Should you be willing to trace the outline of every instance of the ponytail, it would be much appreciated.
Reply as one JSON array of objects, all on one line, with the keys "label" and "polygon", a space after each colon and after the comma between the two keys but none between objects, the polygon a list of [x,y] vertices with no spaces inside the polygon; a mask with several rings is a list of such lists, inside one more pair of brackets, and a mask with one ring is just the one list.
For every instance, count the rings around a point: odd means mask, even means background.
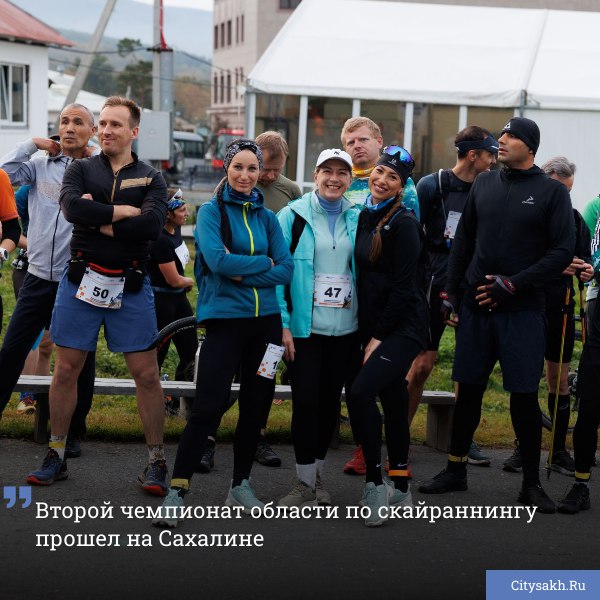
[{"label": "ponytail", "polygon": [[215,190],[220,217],[220,232],[223,243],[228,250],[230,250],[232,242],[232,233],[229,219],[223,198],[223,192],[227,180],[225,176]]},{"label": "ponytail", "polygon": [[399,195],[390,209],[384,217],[379,222],[374,230],[369,255],[369,261],[373,264],[377,261],[381,253],[382,247],[381,230],[390,220],[402,207],[402,195]]}]

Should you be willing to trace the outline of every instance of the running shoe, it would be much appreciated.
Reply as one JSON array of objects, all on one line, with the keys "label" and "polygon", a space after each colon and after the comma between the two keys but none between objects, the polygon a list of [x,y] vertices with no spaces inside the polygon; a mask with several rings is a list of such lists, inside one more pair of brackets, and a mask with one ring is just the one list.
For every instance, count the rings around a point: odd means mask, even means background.
[{"label": "running shoe", "polygon": [[553,453],[552,461],[548,461],[546,464],[546,468],[563,474],[569,476],[575,476],[575,465],[574,460],[567,450],[560,450]]},{"label": "running shoe", "polygon": [[354,450],[352,458],[345,464],[343,468],[343,472],[348,474],[365,475],[366,473],[366,466],[362,448],[359,444]]},{"label": "running shoe", "polygon": [[272,467],[277,467],[281,466],[281,460],[271,447],[265,437],[262,434],[259,438],[255,455],[255,460],[262,465]]},{"label": "running shoe", "polygon": [[179,494],[179,490],[170,488],[167,495],[164,499],[160,509],[160,517],[153,519],[152,524],[155,526],[160,527],[175,528],[183,520],[180,516],[180,511],[184,504],[183,497]]},{"label": "running shoe", "polygon": [[27,477],[27,483],[35,485],[49,486],[55,482],[66,479],[68,475],[66,459],[62,461],[55,449],[49,449],[44,459],[40,469],[29,473]]},{"label": "running shoe", "polygon": [[516,447],[512,455],[507,459],[503,463],[503,470],[509,472],[522,472],[522,459],[519,446],[518,444],[518,440],[515,439]]},{"label": "running shoe", "polygon": [[36,402],[33,393],[25,391],[27,392],[21,392],[20,396],[20,400],[17,406],[16,412],[20,415],[26,415],[35,413],[36,407]]},{"label": "running shoe", "polygon": [[315,506],[317,503],[317,496],[316,489],[313,489],[303,481],[297,479],[294,486],[290,492],[279,500],[278,506],[289,507],[298,507],[306,505]]},{"label": "running shoe", "polygon": [[166,482],[168,471],[166,462],[163,458],[147,465],[142,474],[139,475],[138,480],[141,484],[143,489],[152,495],[165,496],[169,488]]},{"label": "running shoe", "polygon": [[472,442],[468,454],[468,463],[479,466],[489,466],[491,462],[490,457],[484,454],[474,440]]},{"label": "running shoe", "polygon": [[256,496],[252,488],[248,479],[244,479],[240,485],[235,487],[231,487],[225,502],[225,506],[242,506],[245,514],[251,514],[253,508],[259,508],[261,513],[265,505]]},{"label": "running shoe", "polygon": [[575,514],[582,510],[589,510],[591,506],[589,494],[589,489],[587,485],[583,483],[577,482],[572,487],[568,493],[560,500],[557,506],[558,512],[566,514]]},{"label": "running shoe", "polygon": [[387,509],[382,513],[381,509],[389,507],[389,499],[392,492],[391,488],[385,483],[378,485],[372,482],[367,482],[363,491],[363,496],[360,502],[361,506],[369,508],[368,514],[365,518],[365,525],[368,527],[380,527],[388,518]]}]

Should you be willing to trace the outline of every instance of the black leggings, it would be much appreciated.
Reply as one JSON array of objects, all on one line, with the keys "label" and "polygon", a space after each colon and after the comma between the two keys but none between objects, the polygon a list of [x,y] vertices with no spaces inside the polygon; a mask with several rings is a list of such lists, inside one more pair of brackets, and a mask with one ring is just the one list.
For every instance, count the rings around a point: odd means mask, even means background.
[{"label": "black leggings", "polygon": [[199,461],[205,450],[207,437],[216,427],[229,401],[231,384],[235,373],[241,365],[241,384],[238,402],[239,408],[239,417],[234,440],[234,482],[249,478],[258,439],[265,412],[273,400],[275,381],[258,375],[257,371],[269,342],[281,346],[281,317],[277,314],[258,318],[214,319],[206,322],[206,338],[203,342],[199,358],[196,394],[191,414],[179,442],[172,478],[190,480]]},{"label": "black leggings", "polygon": [[[194,315],[193,311],[185,293],[168,293],[154,292],[158,331],[162,330],[166,326],[176,320]],[[175,380],[182,381],[193,379],[193,366],[198,343],[197,330],[186,330],[179,333],[172,338],[178,353],[179,361],[175,373]],[[166,357],[170,344],[170,340],[158,351],[158,364],[161,368]]]},{"label": "black leggings", "polygon": [[383,341],[360,370],[352,386],[349,401],[350,415],[355,424],[362,445],[368,472],[376,469],[381,462],[382,425],[381,416],[376,404],[376,396],[379,396],[385,417],[385,430],[388,455],[391,465],[407,464],[410,436],[408,421],[408,395],[406,387],[406,376],[414,359],[423,348],[415,340],[399,335],[392,334]]},{"label": "black leggings", "polygon": [[301,465],[314,463],[316,459],[324,460],[339,416],[340,395],[345,382],[352,382],[360,365],[361,356],[358,332],[343,336],[328,336],[312,334],[307,338],[294,338],[295,359],[289,366],[291,382],[293,409],[291,426],[296,462]]},{"label": "black leggings", "polygon": [[[525,393],[510,393],[510,410],[512,423],[519,445],[523,462],[523,479],[526,484],[539,483],[539,467],[542,432],[542,423],[537,391]],[[457,400],[454,413],[450,449],[450,455],[463,457],[467,456],[473,436],[480,422],[482,400],[487,385],[459,383]],[[464,468],[465,463],[451,463],[456,467]]]},{"label": "black leggings", "polygon": [[573,436],[575,459],[575,468],[578,473],[590,473],[594,461],[598,440],[598,428],[600,421],[600,348],[593,346],[588,342],[584,346],[579,365],[577,389],[580,397],[579,410]]}]

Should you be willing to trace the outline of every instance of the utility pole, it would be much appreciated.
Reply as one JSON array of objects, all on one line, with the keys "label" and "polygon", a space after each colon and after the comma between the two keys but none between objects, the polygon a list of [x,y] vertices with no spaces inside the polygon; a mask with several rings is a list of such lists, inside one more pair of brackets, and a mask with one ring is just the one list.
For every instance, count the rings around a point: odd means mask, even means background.
[{"label": "utility pole", "polygon": [[152,108],[156,111],[165,111],[169,112],[173,115],[174,102],[173,85],[174,68],[173,51],[165,42],[163,29],[164,21],[163,0],[154,0],[154,44],[151,50],[153,53],[153,97]]},{"label": "utility pole", "polygon": [[[74,103],[84,83],[105,30],[117,0],[106,0],[105,6],[95,31],[90,41],[87,49],[87,53],[83,55],[75,76],[73,83],[68,93],[64,104],[63,109],[70,104]],[[54,128],[58,132],[60,121],[60,112]]]},{"label": "utility pole", "polygon": [[174,86],[173,82],[174,72],[174,63],[173,50],[167,46],[164,36],[164,21],[163,0],[154,0],[154,26],[153,47],[149,50],[153,51],[153,82],[152,105],[153,111],[161,111],[170,113],[169,152],[172,162],[176,158],[172,155],[174,120]]}]

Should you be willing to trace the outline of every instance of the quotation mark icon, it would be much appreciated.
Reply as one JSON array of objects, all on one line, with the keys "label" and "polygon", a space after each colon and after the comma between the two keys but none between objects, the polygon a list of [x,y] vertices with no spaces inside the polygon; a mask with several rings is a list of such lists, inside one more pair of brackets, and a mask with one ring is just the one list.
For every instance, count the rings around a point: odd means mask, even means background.
[{"label": "quotation mark icon", "polygon": [[[30,506],[32,499],[31,486],[19,486],[18,488],[15,486],[4,486],[4,493],[3,495],[4,499],[8,501],[6,508],[11,508],[16,505],[17,499],[22,500],[22,508],[26,508]],[[17,488],[18,490],[18,496],[17,493]]]}]

